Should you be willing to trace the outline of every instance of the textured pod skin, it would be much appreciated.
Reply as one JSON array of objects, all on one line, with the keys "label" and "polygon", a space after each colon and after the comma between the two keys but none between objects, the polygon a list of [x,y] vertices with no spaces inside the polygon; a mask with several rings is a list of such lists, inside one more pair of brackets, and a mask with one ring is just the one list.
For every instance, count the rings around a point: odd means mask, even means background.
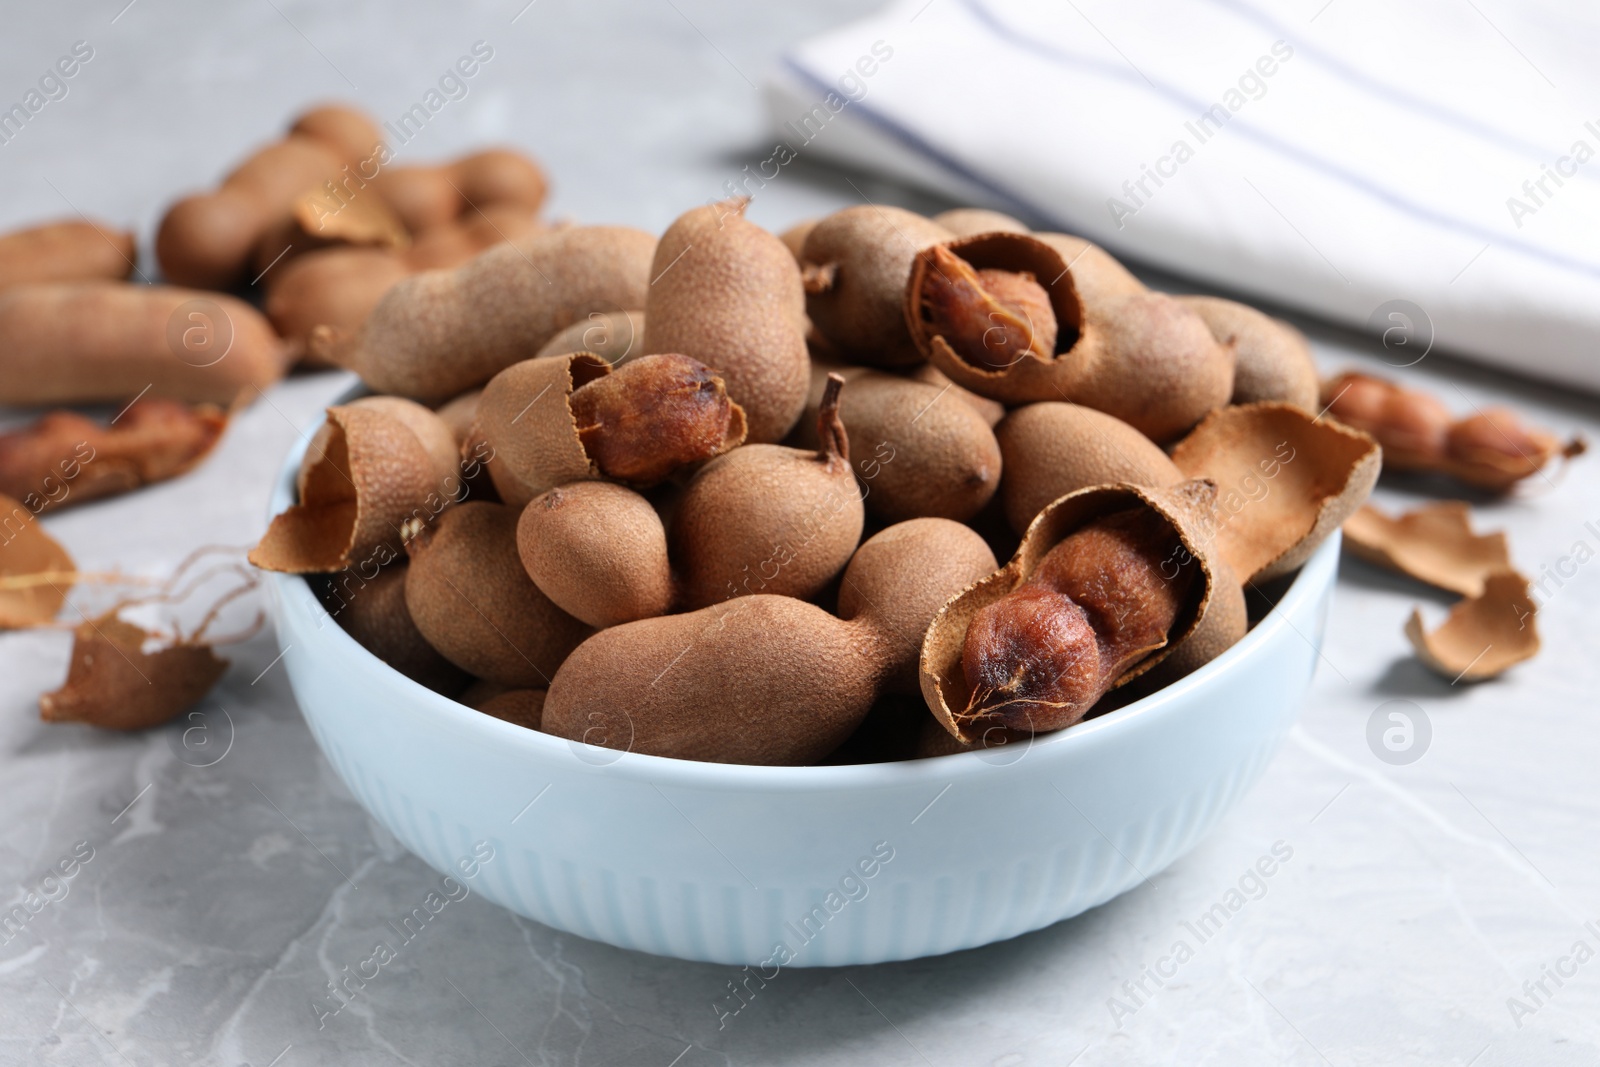
[{"label": "textured pod skin", "polygon": [[384,167],[370,185],[413,234],[454,222],[478,208],[494,205],[515,205],[534,212],[542,206],[548,191],[547,178],[536,163],[520,153],[505,149],[487,149],[438,166]]},{"label": "textured pod skin", "polygon": [[563,355],[579,352],[590,352],[614,365],[645,354],[643,344],[645,316],[642,311],[592,312],[559,332],[539,349],[536,358]]},{"label": "textured pod skin", "polygon": [[641,231],[617,227],[575,227],[538,232],[519,241],[489,249],[457,269],[418,273],[390,288],[356,336],[318,329],[311,338],[312,354],[357,372],[374,390],[435,403],[484,383],[505,368],[527,358],[557,332],[595,310],[643,305],[655,240]]},{"label": "textured pod skin", "polygon": [[808,599],[816,594],[847,565],[859,542],[865,516],[862,499],[849,463],[849,441],[836,412],[842,379],[835,375],[821,405],[819,432],[824,444],[817,452],[765,444],[743,446],[715,458],[696,473],[677,502],[670,528],[671,556],[680,573],[682,602],[691,609],[758,592]]},{"label": "textured pod skin", "polygon": [[0,236],[0,289],[22,284],[96,280],[119,280],[127,278],[133,271],[136,252],[135,234],[103,224],[75,219],[37,226]]},{"label": "textured pod skin", "polygon": [[843,588],[858,587],[866,594],[840,609],[854,613],[840,619],[811,604],[784,596],[750,595],[686,614],[639,621],[601,631],[578,648],[557,673],[544,707],[542,729],[558,736],[654,755],[725,763],[792,764],[815,762],[830,753],[853,732],[881,692],[903,677],[914,660],[918,636],[937,607],[993,560],[975,534],[945,520],[919,520],[888,529],[865,544],[847,573]]},{"label": "textured pod skin", "polygon": [[668,613],[674,593],[664,525],[651,503],[631,489],[605,481],[575,482],[541,494],[522,511],[517,530],[518,554],[530,578],[558,607],[588,625],[601,628]]},{"label": "textured pod skin", "polygon": [[434,691],[446,694],[458,693],[469,683],[469,676],[437,652],[423,637],[411,617],[405,601],[406,561],[402,561],[379,570],[376,577],[354,588],[336,582],[323,592],[322,600],[329,613],[357,643],[400,673]]},{"label": "textured pod skin", "polygon": [[1081,300],[1089,304],[1105,304],[1118,297],[1147,291],[1147,287],[1118,260],[1099,246],[1074,235],[1044,232],[1033,235],[1039,240],[1055,249],[1072,271],[1074,286]]},{"label": "textured pod skin", "polygon": [[962,722],[961,711],[969,706],[971,694],[962,671],[962,655],[968,630],[979,611],[1010,594],[1030,578],[1052,548],[1068,536],[1101,517],[1135,506],[1150,507],[1175,534],[1185,556],[1162,562],[1164,566],[1181,567],[1195,561],[1199,569],[1185,604],[1168,632],[1167,644],[1124,672],[1111,686],[1119,687],[1155,667],[1202,622],[1211,601],[1214,576],[1210,546],[1214,533],[1210,522],[1216,487],[1205,481],[1189,481],[1167,490],[1125,485],[1103,485],[1081,490],[1056,500],[1033,521],[1012,559],[1002,568],[967,587],[944,606],[929,627],[921,649],[919,675],[923,695],[941,726],[966,745],[983,739],[985,723]]},{"label": "textured pod skin", "polygon": [[[805,302],[798,265],[779,239],[743,217],[748,199],[736,199],[694,209],[679,217],[664,234],[654,256],[646,312],[643,354],[679,353],[701,361],[724,379],[729,395],[745,410],[751,442],[770,443],[783,439],[801,414],[807,392],[809,358],[805,341]],[[613,307],[636,307],[640,303],[617,302]]]},{"label": "textured pod skin", "polygon": [[460,475],[460,452],[454,433],[438,414],[419,404],[399,397],[381,396],[370,396],[355,400],[350,405],[378,411],[388,415],[406,426],[417,438],[428,458],[436,487],[447,494],[454,491],[449,483]]},{"label": "textured pod skin", "polygon": [[249,304],[223,294],[112,282],[82,282],[19,286],[0,292],[0,403],[16,405],[122,403],[143,392],[178,400],[229,405],[244,392],[265,387],[281,378],[288,352],[265,318]]},{"label": "textured pod skin", "polygon": [[516,550],[517,513],[504,505],[470,501],[443,513],[435,523],[425,527],[406,545],[411,558],[405,589],[406,604],[421,634],[446,658],[474,676],[518,688],[544,688],[570,651],[590,633],[590,629],[555,606],[528,578]]},{"label": "textured pod skin", "polygon": [[349,405],[327,409],[327,433],[320,433],[306,453],[298,479],[299,502],[274,518],[260,543],[249,554],[250,563],[263,569],[289,573],[329,573],[356,564],[385,564],[399,555],[402,526],[413,517],[429,517],[445,506],[426,450],[413,432],[390,414],[376,408]]},{"label": "textured pod skin", "polygon": [[[981,512],[1001,483],[1001,450],[984,418],[952,389],[881,372],[853,368],[840,400],[840,416],[850,431],[850,456],[856,476],[863,483],[866,512],[888,523],[919,517],[940,517],[964,522]],[[811,427],[822,393],[823,369],[814,367],[812,399],[801,427]],[[803,446],[818,444],[815,432],[796,433],[795,442]]]},{"label": "textured pod skin", "polygon": [[1027,354],[1002,368],[982,367],[961,358],[933,324],[922,299],[929,274],[938,269],[927,251],[916,257],[903,305],[908,328],[919,349],[955,382],[980,394],[1013,405],[1050,400],[1065,400],[1090,406],[1116,416],[1160,443],[1180,435],[1232,395],[1233,350],[1217,343],[1201,317],[1171,297],[1143,289],[1118,293],[1101,302],[1087,299],[1077,287],[1076,270],[1054,245],[1026,234],[997,233],[961,239],[944,246],[975,268],[1031,273],[1047,292],[1059,327],[1055,353],[1050,359]]},{"label": "textured pod skin", "polygon": [[954,237],[963,237],[992,232],[1004,232],[1027,233],[1031,232],[1028,226],[1014,217],[994,210],[971,207],[951,209],[933,216],[932,221],[946,229]]},{"label": "textured pod skin", "polygon": [[278,332],[295,343],[297,353],[302,353],[314,328],[324,325],[347,331],[357,331],[388,290],[411,273],[401,256],[382,248],[335,247],[310,252],[281,264],[267,277],[269,286],[263,309]]},{"label": "textured pod skin", "polygon": [[161,222],[156,238],[156,253],[165,277],[173,283],[198,288],[225,289],[245,280],[246,268],[263,237],[288,217],[294,197],[337,177],[346,163],[355,166],[372,154],[383,139],[367,117],[345,108],[319,108],[300,117],[288,136],[255,152],[225,178],[216,192],[187,197],[173,205]]},{"label": "textured pod skin", "polygon": [[846,361],[872,366],[909,367],[925,361],[907,331],[902,307],[913,261],[919,251],[952,238],[950,231],[921,215],[895,207],[857,206],[841,210],[818,221],[806,237],[803,259],[806,276],[806,310],[813,324]]},{"label": "textured pod skin", "polygon": [[1176,298],[1203,318],[1217,342],[1234,346],[1236,359],[1235,374],[1231,403],[1237,405],[1265,401],[1282,401],[1313,413],[1319,412],[1319,379],[1308,342],[1296,328],[1244,304],[1218,297],[1187,295]]},{"label": "textured pod skin", "polygon": [[1049,503],[1065,494],[1095,485],[1121,483],[1161,487],[1175,485],[1186,477],[1159,447],[1128,424],[1102,412],[1076,404],[1045,402],[1015,408],[994,431],[1006,466],[1000,494],[1007,521],[1019,536]]},{"label": "textured pod skin", "polygon": [[957,397],[974,409],[992,430],[1006,416],[1006,407],[999,402],[979,395],[952,382],[947,375],[930,363],[924,363],[905,372],[906,377],[936,386],[942,390],[949,390],[950,395]]},{"label": "textured pod skin", "polygon": [[484,390],[477,407],[477,428],[494,453],[489,469],[505,503],[521,506],[545,490],[576,481],[600,478],[600,472],[585,451],[578,434],[578,424],[569,404],[571,393],[582,385],[610,374],[610,364],[589,353],[525,360],[497,373]]},{"label": "textured pod skin", "polygon": [[1173,449],[1172,460],[1187,476],[1208,478],[1218,485],[1215,554],[1225,560],[1244,583],[1260,581],[1290,573],[1306,561],[1319,545],[1364,503],[1375,483],[1382,463],[1382,450],[1369,435],[1329,419],[1320,419],[1296,406],[1278,401],[1226,407],[1213,413]]}]

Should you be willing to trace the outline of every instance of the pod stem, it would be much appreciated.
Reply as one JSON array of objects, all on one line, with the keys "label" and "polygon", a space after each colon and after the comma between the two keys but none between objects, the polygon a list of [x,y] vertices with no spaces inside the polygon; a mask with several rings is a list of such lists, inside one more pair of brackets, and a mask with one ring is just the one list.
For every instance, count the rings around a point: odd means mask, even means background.
[{"label": "pod stem", "polygon": [[848,464],[849,446],[847,433],[839,412],[840,397],[845,381],[839,373],[829,372],[818,414],[818,433],[820,444],[817,457],[831,468],[840,463]]}]

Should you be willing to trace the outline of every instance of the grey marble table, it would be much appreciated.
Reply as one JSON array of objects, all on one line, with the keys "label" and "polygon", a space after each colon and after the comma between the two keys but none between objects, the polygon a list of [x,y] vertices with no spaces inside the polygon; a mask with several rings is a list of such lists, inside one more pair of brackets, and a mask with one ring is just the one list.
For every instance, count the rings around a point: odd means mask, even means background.
[{"label": "grey marble table", "polygon": [[[8,910],[63,860],[81,859],[66,891],[0,943],[0,1062],[7,1064],[349,1064],[985,1064],[1594,1064],[1600,1061],[1600,867],[1593,858],[1599,791],[1600,565],[1572,561],[1600,547],[1600,463],[1591,458],[1479,511],[1479,524],[1509,530],[1518,563],[1545,583],[1542,657],[1492,684],[1451,686],[1410,659],[1400,629],[1415,602],[1437,621],[1445,601],[1354,562],[1344,564],[1323,663],[1298,726],[1257,787],[1199,848],[1148,884],[1095,911],[1023,938],[945,958],[835,971],[790,971],[720,1030],[715,1009],[733,969],[636,955],[558,933],[471,897],[338,1016],[319,1021],[312,1003],[437,877],[366,817],[320,756],[295,706],[268,633],[237,647],[216,697],[236,724],[231,750],[208,768],[180,759],[169,729],[127,737],[38,722],[34,701],[63,678],[68,641],[58,632],[0,635],[0,894]],[[557,214],[659,228],[767,153],[759,80],[785,43],[853,16],[859,5],[839,0],[780,6],[713,0],[326,5],[270,0],[228,6],[179,0],[12,6],[0,39],[0,103],[20,96],[81,39],[94,56],[0,153],[0,226],[79,210],[151,229],[167,199],[207,182],[304,103],[337,96],[398,117],[479,39],[494,49],[491,61],[406,149],[407,159],[436,159],[488,140],[524,145],[550,164]],[[290,379],[238,417],[215,456],[187,478],[44,520],[85,567],[162,574],[199,543],[250,544],[262,529],[269,481],[295,435],[348,380],[318,374]],[[1551,426],[1600,437],[1600,404],[1476,370],[1435,353],[1407,374],[1454,405],[1508,401]],[[868,197],[920,207],[937,206],[861,175],[842,176],[799,161],[757,196],[751,215],[771,227]],[[1145,972],[1274,846],[1291,858],[1175,976],[1158,986]],[[1432,727],[1423,757],[1403,766],[1380,760],[1366,740],[1373,711],[1389,700],[1409,700]],[[1361,339],[1312,328],[1324,369],[1382,364],[1380,351]],[[1416,487],[1384,485],[1380,499],[1402,506]]]}]

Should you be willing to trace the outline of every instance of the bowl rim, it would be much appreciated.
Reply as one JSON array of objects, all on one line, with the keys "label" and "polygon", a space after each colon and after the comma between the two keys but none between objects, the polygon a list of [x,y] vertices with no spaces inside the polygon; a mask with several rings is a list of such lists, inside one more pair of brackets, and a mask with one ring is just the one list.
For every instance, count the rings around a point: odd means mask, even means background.
[{"label": "bowl rim", "polygon": [[[1021,755],[996,760],[993,749],[882,763],[792,766],[713,763],[608,749],[525,728],[477,711],[405,677],[355,641],[341,626],[320,628],[340,656],[351,658],[364,669],[392,672],[395,681],[415,691],[415,704],[476,743],[525,752],[533,766],[546,765],[565,773],[600,774],[643,783],[672,785],[696,790],[793,793],[888,790],[918,784],[946,784],[1008,772],[1033,757],[1050,765],[1093,754],[1173,715],[1197,689],[1216,687],[1248,657],[1258,654],[1287,628],[1309,643],[1288,618],[1336,580],[1341,531],[1336,530],[1302,566],[1275,605],[1237,643],[1195,672],[1123,707],[1065,729],[1029,739]],[[302,431],[287,455],[269,499],[268,520],[292,503],[299,463],[319,422]],[[297,614],[296,626],[310,625],[305,604],[315,597],[294,596],[296,585],[310,593],[307,575],[265,572],[281,615]],[[339,394],[330,404],[344,403],[368,393],[359,383]],[[580,750],[595,753],[589,759],[579,758]]]}]

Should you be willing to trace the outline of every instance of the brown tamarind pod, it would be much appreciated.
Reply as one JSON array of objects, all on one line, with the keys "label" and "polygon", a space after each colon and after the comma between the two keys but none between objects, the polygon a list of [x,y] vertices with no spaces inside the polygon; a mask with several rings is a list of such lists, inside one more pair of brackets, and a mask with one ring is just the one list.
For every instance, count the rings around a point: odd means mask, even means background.
[{"label": "brown tamarind pod", "polygon": [[223,294],[104,281],[17,286],[0,292],[0,403],[19,405],[122,403],[142,393],[185,401],[226,405],[279,379],[286,369],[288,350],[263,316],[248,304]]},{"label": "brown tamarind pod", "polygon": [[655,240],[641,231],[615,227],[575,227],[537,232],[517,242],[493,247],[455,270],[426,271],[402,280],[387,292],[357,335],[322,329],[314,330],[309,347],[315,355],[357,372],[375,390],[436,403],[487,381],[500,371],[528,357],[558,331],[595,310],[641,306],[645,301]]},{"label": "brown tamarind pod", "polygon": [[1162,450],[1137,430],[1109,414],[1076,404],[1043,402],[1015,408],[994,430],[1006,472],[1001,485],[1001,497],[1008,523],[1020,536],[1047,504],[1065,494],[1096,485],[1122,482],[1159,488],[1177,484],[1186,478]]},{"label": "brown tamarind pod", "polygon": [[1042,232],[1034,234],[1037,239],[1053,248],[1072,271],[1074,287],[1081,301],[1093,305],[1105,305],[1119,298],[1145,292],[1147,288],[1127,267],[1101,247],[1078,236],[1061,233]]},{"label": "brown tamarind pod", "polygon": [[539,730],[541,726],[542,710],[547,694],[545,689],[508,689],[477,704],[474,710],[531,730]]},{"label": "brown tamarind pod", "polygon": [[602,630],[576,648],[556,675],[544,706],[542,729],[557,736],[653,755],[726,763],[795,764],[815,762],[839,747],[880,697],[909,679],[927,622],[951,594],[993,567],[993,556],[975,532],[946,519],[919,519],[889,527],[862,545],[843,578],[839,617],[796,598],[763,594],[745,596],[685,614],[646,619]]},{"label": "brown tamarind pod", "polygon": [[[976,410],[951,391],[916,380],[862,368],[849,368],[848,387],[840,395],[840,418],[850,430],[850,458],[858,480],[862,483],[867,512],[889,523],[917,517],[941,517],[966,522],[984,508],[1001,483],[1001,453],[993,433]],[[796,445],[814,447],[820,442],[814,428],[829,368],[814,363],[812,397],[805,419],[792,437]]]},{"label": "brown tamarind pod", "polygon": [[812,451],[767,444],[746,445],[716,458],[696,472],[678,500],[670,528],[671,556],[680,573],[682,602],[695,609],[734,597],[760,592],[805,598],[813,597],[847,565],[859,541],[864,520],[863,501],[851,470],[849,439],[838,412],[843,379],[834,375],[818,411],[820,447]]},{"label": "brown tamarind pod", "polygon": [[434,691],[448,695],[462,691],[470,677],[429,645],[412,620],[404,595],[407,562],[403,559],[382,568],[369,580],[349,573],[330,576],[331,582],[321,590],[321,599],[330,616],[361,646],[405,676]]},{"label": "brown tamarind pod", "polygon": [[935,386],[962,400],[974,409],[991,429],[995,428],[1006,415],[1006,407],[999,402],[979,395],[956,384],[946,375],[931,363],[923,363],[904,372],[906,377]]},{"label": "brown tamarind pod", "polygon": [[1404,388],[1395,382],[1356,372],[1346,372],[1323,384],[1320,398],[1328,413],[1341,422],[1371,435],[1382,447],[1385,468],[1436,472],[1486,490],[1501,492],[1545,468],[1555,457],[1572,458],[1586,451],[1586,442],[1576,435],[1565,443],[1546,431],[1526,427],[1516,414],[1499,406],[1477,411],[1471,416],[1458,420],[1441,401],[1426,392]]},{"label": "brown tamarind pod", "polygon": [[556,607],[526,575],[516,549],[516,510],[498,504],[470,501],[443,512],[436,521],[422,526],[406,545],[410,559],[405,588],[406,604],[419,631],[445,658],[475,676],[518,688],[545,688],[568,653],[590,633],[589,628]]},{"label": "brown tamarind pod", "polygon": [[1231,404],[1242,404],[1264,401],[1283,401],[1314,413],[1320,411],[1318,377],[1308,342],[1298,330],[1247,305],[1215,296],[1185,295],[1176,298],[1199,314],[1219,343],[1233,346],[1235,353],[1235,374]]},{"label": "brown tamarind pod", "polygon": [[811,231],[820,219],[812,218],[803,221],[792,226],[778,234],[779,238],[795,259],[797,263],[803,263],[803,256],[804,244]]},{"label": "brown tamarind pod", "polygon": [[536,358],[571,354],[577,352],[591,352],[615,366],[629,359],[644,355],[643,342],[645,320],[644,311],[592,312],[556,334],[536,353]]},{"label": "brown tamarind pod", "polygon": [[358,330],[389,288],[411,273],[402,257],[384,248],[333,247],[303,254],[281,264],[271,273],[263,309],[280,335],[294,343],[296,352],[303,354],[313,329],[324,325],[350,332]]},{"label": "brown tamarind pod", "polygon": [[122,231],[103,223],[74,219],[50,223],[0,235],[0,289],[23,284],[98,280],[119,280],[127,278],[134,270],[136,251],[135,235],[130,231]]},{"label": "brown tamarind pod", "polygon": [[906,286],[915,256],[924,249],[953,237],[944,227],[916,213],[895,207],[854,206],[820,219],[806,237],[803,253],[806,311],[815,327],[847,361],[871,366],[904,367],[920,364],[926,358],[908,333],[903,308]]},{"label": "brown tamarind pod", "polygon": [[1037,516],[1008,565],[973,584],[945,605],[929,628],[921,650],[920,679],[925,698],[943,727],[966,744],[976,743],[994,725],[1026,733],[1060,729],[1081,720],[1103,694],[1153,668],[1201,623],[1212,597],[1213,573],[1209,553],[1214,485],[1193,480],[1165,490],[1125,485],[1091,487],[1059,498]]},{"label": "brown tamarind pod", "polygon": [[[808,354],[805,341],[805,305],[799,268],[779,239],[743,217],[749,199],[739,198],[686,211],[668,228],[655,252],[648,298],[645,302],[644,353],[681,353],[703,362],[725,381],[728,393],[745,410],[751,442],[769,443],[781,440],[794,425],[803,409],[808,385]],[[620,301],[614,307],[640,306]]]},{"label": "brown tamarind pod", "polygon": [[993,232],[1031,233],[1030,228],[1019,220],[1009,215],[994,210],[968,207],[948,210],[933,216],[932,221],[946,229],[952,236],[957,238]]},{"label": "brown tamarind pod", "polygon": [[956,383],[1010,405],[1064,399],[1112,414],[1158,442],[1181,434],[1231,395],[1233,363],[1232,349],[1218,344],[1200,316],[1168,296],[1146,290],[1123,293],[1102,304],[1085,301],[1076,288],[1074,270],[1054,246],[1028,234],[995,233],[957,240],[918,253],[904,299],[907,325],[920,350]]},{"label": "brown tamarind pod", "polygon": [[530,578],[559,608],[590,626],[601,628],[668,613],[675,597],[664,523],[650,502],[633,490],[609,482],[584,481],[553,488],[533,500],[522,511],[517,530],[518,553]]},{"label": "brown tamarind pod", "polygon": [[1214,554],[1226,561],[1242,582],[1259,581],[1293,572],[1364,503],[1377,479],[1384,453],[1369,435],[1329,419],[1320,419],[1296,406],[1279,401],[1225,407],[1212,413],[1173,449],[1172,462],[1190,478],[1208,478],[1217,485]]},{"label": "brown tamarind pod", "polygon": [[173,204],[162,221],[156,237],[156,254],[167,280],[198,288],[224,289],[245,280],[245,272],[263,237],[288,216],[296,196],[338,178],[343,167],[361,162],[376,151],[382,140],[375,125],[359,113],[340,108],[323,108],[302,117],[288,136],[257,151],[229,174],[215,192],[188,197]]}]

